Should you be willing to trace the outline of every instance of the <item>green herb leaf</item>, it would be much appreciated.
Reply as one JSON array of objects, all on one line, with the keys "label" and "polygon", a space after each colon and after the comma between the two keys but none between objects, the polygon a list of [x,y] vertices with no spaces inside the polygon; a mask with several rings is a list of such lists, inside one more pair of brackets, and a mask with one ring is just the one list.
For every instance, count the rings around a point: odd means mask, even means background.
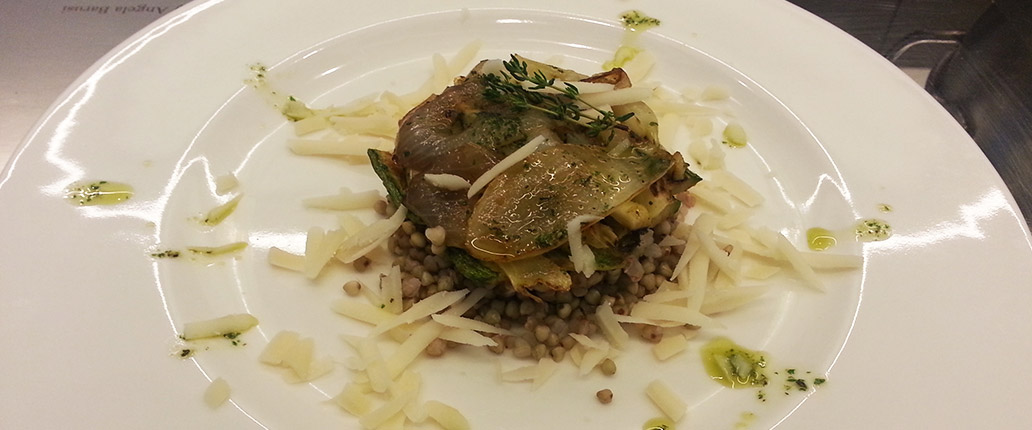
[{"label": "green herb leaf", "polygon": [[[633,112],[618,116],[612,111],[598,109],[582,99],[576,86],[566,82],[563,87],[556,86],[554,78],[547,78],[541,70],[529,72],[527,63],[512,54],[510,60],[502,62],[505,70],[496,74],[488,74],[483,77],[486,87],[482,94],[489,100],[508,104],[518,110],[534,109],[550,115],[553,119],[566,121],[587,128],[589,136],[595,137],[606,131],[619,126],[633,117]],[[593,112],[591,120],[586,123],[580,120],[585,116],[584,112]],[[547,88],[557,91],[557,94],[538,92]],[[529,88],[524,86],[523,82],[530,83]],[[582,105],[588,107],[582,110]]]}]

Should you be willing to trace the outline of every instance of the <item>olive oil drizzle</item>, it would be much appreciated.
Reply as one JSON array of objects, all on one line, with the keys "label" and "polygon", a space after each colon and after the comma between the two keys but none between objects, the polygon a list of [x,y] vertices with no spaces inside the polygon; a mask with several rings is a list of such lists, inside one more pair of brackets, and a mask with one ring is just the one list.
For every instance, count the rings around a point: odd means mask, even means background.
[{"label": "olive oil drizzle", "polygon": [[670,419],[663,417],[657,417],[646,421],[641,430],[675,430],[674,423]]},{"label": "olive oil drizzle", "polygon": [[814,227],[807,230],[807,244],[810,249],[816,251],[824,251],[836,245],[837,241],[833,232],[827,229],[819,227]]},{"label": "olive oil drizzle", "polygon": [[764,353],[751,350],[735,343],[729,339],[721,337],[708,342],[701,350],[704,367],[712,379],[730,388],[761,387],[767,385],[768,379],[765,371],[767,361]]},{"label": "olive oil drizzle", "polygon": [[122,183],[101,180],[91,182],[76,184],[68,188],[65,197],[70,201],[80,206],[112,205],[121,203],[131,198],[134,194],[134,190],[130,185]]}]

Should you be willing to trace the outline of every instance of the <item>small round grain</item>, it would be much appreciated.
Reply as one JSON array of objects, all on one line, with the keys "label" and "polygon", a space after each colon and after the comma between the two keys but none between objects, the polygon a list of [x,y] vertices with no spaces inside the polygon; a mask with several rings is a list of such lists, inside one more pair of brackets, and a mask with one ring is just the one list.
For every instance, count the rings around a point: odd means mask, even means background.
[{"label": "small round grain", "polygon": [[357,272],[361,273],[366,271],[370,267],[372,263],[371,259],[365,256],[361,256],[352,263],[353,267]]},{"label": "small round grain", "polygon": [[640,330],[640,337],[645,340],[652,343],[657,343],[661,341],[663,337],[663,332],[661,328],[656,326],[648,325],[644,325]]},{"label": "small round grain", "polygon": [[527,340],[520,337],[516,337],[512,348],[513,355],[517,358],[525,358],[529,357],[532,353],[532,349],[529,342]]},{"label": "small round grain", "polygon": [[447,347],[447,342],[440,338],[434,340],[426,347],[425,351],[429,356],[434,357],[438,357],[444,354]]},{"label": "small round grain", "polygon": [[443,245],[445,241],[446,236],[446,232],[443,226],[437,226],[435,227],[426,229],[425,234],[426,238],[434,245]]},{"label": "small round grain", "polygon": [[356,296],[360,293],[362,286],[361,282],[354,280],[352,280],[347,282],[343,285],[343,289],[347,295],[352,296]]},{"label": "small round grain", "polygon": [[419,278],[412,277],[405,277],[402,282],[402,297],[417,297],[420,291],[420,288],[423,286]]},{"label": "small round grain", "polygon": [[410,235],[416,231],[416,227],[414,223],[410,221],[406,221],[402,223],[401,229],[406,235]]},{"label": "small round grain", "polygon": [[566,353],[566,349],[562,345],[553,347],[550,351],[550,354],[554,362],[562,362],[565,357]]},{"label": "small round grain", "polygon": [[545,324],[538,324],[534,329],[534,336],[536,340],[540,343],[542,343],[546,341],[551,333],[550,327]]},{"label": "small round grain", "polygon": [[532,357],[537,360],[539,360],[544,357],[549,355],[549,351],[548,347],[544,344],[538,344],[533,347],[532,353]]},{"label": "small round grain", "polygon": [[416,231],[410,234],[410,241],[413,246],[419,248],[424,248],[427,244],[427,240],[423,233],[419,232],[420,231]]}]

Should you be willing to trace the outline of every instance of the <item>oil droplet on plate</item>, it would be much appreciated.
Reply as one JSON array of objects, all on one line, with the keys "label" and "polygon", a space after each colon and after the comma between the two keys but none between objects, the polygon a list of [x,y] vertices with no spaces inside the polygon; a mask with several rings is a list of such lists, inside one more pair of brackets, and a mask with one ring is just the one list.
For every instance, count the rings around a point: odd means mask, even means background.
[{"label": "oil droplet on plate", "polygon": [[75,184],[69,187],[66,193],[66,198],[75,204],[82,206],[105,205],[112,205],[121,203],[131,198],[133,194],[133,189],[130,185],[121,183],[102,180]]},{"label": "oil droplet on plate", "polygon": [[755,422],[757,417],[754,413],[750,412],[743,412],[741,415],[740,420],[735,424],[734,429],[737,430],[744,430],[749,428]]},{"label": "oil droplet on plate", "polygon": [[819,227],[815,227],[807,230],[807,241],[809,249],[816,251],[823,251],[829,249],[837,243],[834,233],[829,230]]},{"label": "oil droplet on plate", "polygon": [[666,418],[662,417],[657,417],[659,418],[654,418],[647,421],[642,428],[644,430],[675,430],[674,426],[672,421]]}]

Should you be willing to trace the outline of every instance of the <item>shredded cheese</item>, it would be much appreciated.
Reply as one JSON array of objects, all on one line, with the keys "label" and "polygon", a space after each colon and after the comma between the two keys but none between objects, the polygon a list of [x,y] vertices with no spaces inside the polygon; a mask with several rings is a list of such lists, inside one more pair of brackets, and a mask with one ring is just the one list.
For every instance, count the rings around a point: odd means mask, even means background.
[{"label": "shredded cheese", "polygon": [[615,317],[617,321],[626,324],[631,324],[648,325],[667,328],[678,327],[683,327],[684,323],[666,321],[651,319],[639,316],[625,315],[616,315]]},{"label": "shredded cheese", "polygon": [[445,291],[439,292],[416,303],[407,310],[388,321],[378,324],[371,334],[375,336],[383,333],[390,329],[403,324],[411,323],[429,316],[442,310],[462,299],[468,292],[468,290],[459,290],[455,291]]},{"label": "shredded cheese", "polygon": [[515,151],[508,156],[504,158],[478,178],[467,191],[467,197],[471,198],[485,187],[496,177],[506,170],[524,159],[535,151],[547,138],[543,136],[537,136]]},{"label": "shredded cheese", "polygon": [[782,257],[786,260],[805,283],[807,285],[819,291],[824,291],[823,282],[817,277],[812,268],[806,262],[800,253],[784,235],[778,234],[776,238],[776,246]]},{"label": "shredded cheese", "polygon": [[359,421],[363,428],[367,430],[373,430],[390,420],[394,415],[400,413],[409,401],[410,402],[415,396],[415,392],[408,392],[393,398],[366,414],[360,417]]},{"label": "shredded cheese", "polygon": [[283,376],[288,383],[308,382],[330,373],[335,367],[334,361],[328,356],[316,357],[314,339],[301,337],[298,333],[286,330],[277,333],[261,352],[258,359],[265,364],[290,370]]},{"label": "shredded cheese", "polygon": [[455,408],[437,401],[431,400],[424,404],[428,416],[442,426],[446,430],[468,430],[471,428],[466,418]]},{"label": "shredded cheese", "polygon": [[393,377],[401,374],[412,362],[427,346],[441,335],[445,328],[444,326],[433,321],[428,321],[422,325],[406,339],[402,343],[386,361],[387,369]]},{"label": "shredded cheese", "polygon": [[363,389],[362,385],[353,382],[345,385],[341,392],[333,398],[334,403],[349,413],[356,416],[362,416],[367,414],[373,410],[373,401],[371,397],[366,394],[372,391]]},{"label": "shredded cheese", "polygon": [[374,392],[383,393],[390,387],[392,380],[387,370],[378,346],[374,338],[365,338],[360,340],[357,346],[360,359],[364,362],[366,375],[369,380],[370,386]]},{"label": "shredded cheese", "polygon": [[246,314],[233,314],[213,319],[186,323],[182,333],[183,340],[191,340],[210,337],[216,337],[234,333],[241,333],[246,331],[255,326],[259,323],[258,319],[251,315]]},{"label": "shredded cheese", "polygon": [[262,351],[259,356],[259,361],[266,364],[279,366],[288,352],[291,350],[300,338],[300,335],[296,332],[284,330],[276,334],[270,341]]},{"label": "shredded cheese", "polygon": [[603,341],[596,340],[584,335],[577,333],[569,333],[569,336],[583,346],[590,349],[608,349],[608,345]]},{"label": "shredded cheese", "polygon": [[299,120],[293,123],[294,129],[295,136],[303,136],[329,128],[331,124],[326,114],[317,112],[316,114]]},{"label": "shredded cheese", "polygon": [[385,277],[381,277],[381,291],[383,304],[386,311],[395,314],[399,314],[403,312],[402,293],[402,278],[400,266],[393,265]]},{"label": "shredded cheese", "polygon": [[338,314],[363,322],[374,325],[382,324],[387,322],[396,317],[396,315],[391,313],[380,307],[354,300],[341,298],[333,301],[331,304],[331,309]]},{"label": "shredded cheese", "polygon": [[611,344],[617,348],[624,348],[629,339],[629,335],[621,326],[619,322],[615,319],[615,315],[611,306],[607,303],[602,303],[596,310],[596,319],[602,332]]},{"label": "shredded cheese", "polygon": [[300,255],[296,255],[276,247],[270,247],[267,258],[267,261],[274,266],[290,270],[300,272],[304,272],[305,257]]},{"label": "shredded cheese", "polygon": [[447,77],[457,76],[467,69],[471,62],[473,61],[483,44],[482,40],[477,39],[462,47],[451,59],[447,61]]},{"label": "shredded cheese", "polygon": [[329,261],[332,259],[338,248],[348,237],[346,232],[342,230],[332,230],[326,233],[320,227],[314,227],[310,229],[306,238],[306,247],[303,267],[305,276],[310,279],[317,278]]},{"label": "shredded cheese", "polygon": [[230,387],[222,377],[213,379],[205,391],[203,398],[205,403],[212,408],[217,408],[226,402],[230,397],[231,392]]},{"label": "shredded cheese", "polygon": [[647,302],[658,303],[667,303],[686,299],[692,296],[693,292],[685,290],[667,290],[665,291],[659,291],[646,295],[641,299]]},{"label": "shredded cheese", "polygon": [[706,315],[710,315],[733,310],[753,301],[767,292],[768,288],[764,286],[758,286],[754,287],[722,288],[715,288],[706,294],[705,298],[700,307],[700,311]]},{"label": "shredded cheese", "polygon": [[734,210],[734,204],[731,199],[730,195],[706,183],[701,183],[690,188],[688,192],[700,202],[708,205],[712,207],[722,214],[728,214]]},{"label": "shredded cheese", "polygon": [[700,242],[701,249],[719,269],[737,283],[740,279],[738,263],[737,264],[718,246],[713,238],[713,232],[716,223],[716,219],[713,215],[707,214],[702,214],[696,220],[692,233]]},{"label": "shredded cheese", "polygon": [[435,187],[451,191],[457,191],[471,188],[471,184],[463,178],[459,176],[451,174],[426,174],[422,177],[429,183]]},{"label": "shredded cheese", "polygon": [[512,332],[481,321],[471,319],[454,315],[442,314],[433,314],[432,319],[446,326],[456,328],[472,330],[488,333],[512,335]]},{"label": "shredded cheese", "polygon": [[684,351],[688,348],[689,344],[686,337],[682,334],[664,336],[652,349],[653,353],[658,360],[665,361],[678,354]]},{"label": "shredded cheese", "polygon": [[570,259],[574,266],[575,271],[582,273],[588,278],[595,273],[596,267],[596,263],[594,254],[588,246],[582,242],[581,224],[585,223],[598,221],[602,218],[592,215],[581,215],[574,218],[567,223],[567,233],[571,255]]},{"label": "shredded cheese", "polygon": [[297,378],[303,380],[308,378],[312,369],[312,363],[315,352],[314,340],[310,338],[301,338],[286,352],[281,363],[285,367],[291,370]]},{"label": "shredded cheese", "polygon": [[654,380],[646,387],[646,393],[649,398],[660,410],[665,415],[675,422],[682,419],[687,409],[687,403],[664,383],[660,380]]},{"label": "shredded cheese", "polygon": [[725,190],[751,208],[758,206],[764,202],[763,196],[745,182],[727,170],[722,169],[713,172],[711,179],[719,187]]},{"label": "shredded cheese", "polygon": [[643,101],[649,98],[652,94],[652,88],[635,86],[637,87],[629,87],[605,92],[601,92],[586,94],[581,94],[580,98],[585,103],[595,106],[600,106],[605,105],[610,106],[614,106]]},{"label": "shredded cheese", "polygon": [[584,352],[579,365],[579,373],[581,376],[586,375],[589,373],[604,360],[606,359],[609,353],[608,344],[607,347],[603,349],[590,349]]},{"label": "shredded cheese", "polygon": [[696,255],[701,245],[697,237],[690,234],[685,244],[683,252],[675,266],[670,279],[679,278],[684,269],[685,269]]},{"label": "shredded cheese", "polygon": [[361,192],[355,192],[346,187],[341,187],[337,195],[332,195],[308,198],[302,200],[303,205],[308,208],[335,210],[343,210],[366,209],[372,208],[376,202],[383,199],[376,191],[372,190]]},{"label": "shredded cheese", "polygon": [[718,327],[721,325],[711,318],[703,314],[681,306],[658,303],[654,303],[642,301],[635,304],[631,311],[630,316],[648,319],[674,322],[686,325],[690,325],[702,327]]},{"label": "shredded cheese", "polygon": [[448,327],[439,335],[440,339],[462,344],[479,347],[482,346],[497,346],[497,342],[490,338],[469,329]]},{"label": "shredded cheese", "polygon": [[375,113],[367,116],[355,117],[350,116],[346,117],[339,116],[330,118],[333,128],[343,135],[356,134],[363,134],[383,137],[386,138],[393,138],[397,133],[398,129],[398,125],[397,121],[392,114],[384,113]]},{"label": "shredded cheese", "polygon": [[539,361],[536,367],[536,371],[533,377],[532,390],[536,390],[545,384],[552,376],[558,368],[558,364],[549,357],[542,357]]},{"label": "shredded cheese", "polygon": [[337,259],[345,263],[350,263],[359,258],[365,255],[385,241],[399,228],[404,221],[408,210],[402,205],[390,218],[377,221],[364,230],[347,238],[336,251],[336,255]]}]

